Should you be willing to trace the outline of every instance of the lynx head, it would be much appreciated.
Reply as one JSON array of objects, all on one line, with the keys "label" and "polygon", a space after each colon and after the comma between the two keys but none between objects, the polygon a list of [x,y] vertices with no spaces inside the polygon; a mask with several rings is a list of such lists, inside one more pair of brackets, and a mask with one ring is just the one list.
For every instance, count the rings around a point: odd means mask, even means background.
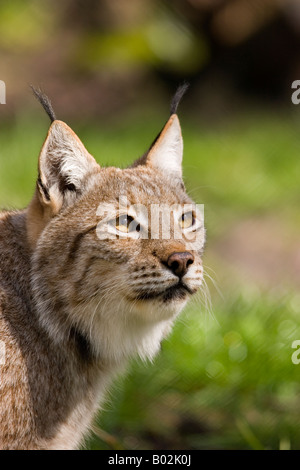
[{"label": "lynx head", "polygon": [[[186,193],[182,180],[182,166],[183,144],[179,120],[176,112],[178,102],[185,90],[182,86],[173,99],[170,118],[148,151],[129,168],[101,167],[88,152],[74,132],[63,122],[56,120],[49,101],[42,94],[38,96],[53,121],[39,158],[39,174],[35,195],[28,209],[27,216],[28,239],[32,249],[32,283],[36,306],[41,323],[55,341],[65,341],[73,335],[84,339],[92,355],[109,362],[118,361],[137,353],[142,357],[153,357],[159,348],[160,342],[169,331],[175,318],[202,283],[203,273],[201,259],[205,236],[203,219]],[[162,230],[163,220],[168,220],[166,231]]]}]

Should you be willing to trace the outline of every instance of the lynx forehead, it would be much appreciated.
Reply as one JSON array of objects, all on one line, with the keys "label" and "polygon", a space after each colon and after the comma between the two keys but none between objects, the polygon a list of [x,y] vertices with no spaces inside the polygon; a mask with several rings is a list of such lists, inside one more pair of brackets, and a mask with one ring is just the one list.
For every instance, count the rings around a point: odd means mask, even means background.
[{"label": "lynx forehead", "polygon": [[170,118],[147,152],[127,169],[101,167],[89,153],[76,135],[64,122],[57,120],[48,97],[37,91],[33,90],[53,121],[39,157],[39,170],[34,197],[26,211],[0,214],[0,269],[0,337],[5,339],[5,364],[0,367],[0,448],[57,449],[78,448],[110,381],[130,357],[153,358],[159,350],[161,342],[171,330],[174,321],[190,297],[198,291],[203,279],[202,256],[205,239],[203,214],[186,193],[182,178],[183,141],[176,107],[186,89],[181,86],[172,101]]}]

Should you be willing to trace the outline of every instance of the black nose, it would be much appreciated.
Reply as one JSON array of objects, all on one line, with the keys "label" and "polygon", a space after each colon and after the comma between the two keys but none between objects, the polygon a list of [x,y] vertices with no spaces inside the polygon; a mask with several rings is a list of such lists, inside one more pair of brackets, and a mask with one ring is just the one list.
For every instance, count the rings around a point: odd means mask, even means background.
[{"label": "black nose", "polygon": [[168,266],[174,274],[181,278],[185,275],[187,271],[189,266],[194,263],[194,256],[189,252],[175,252],[168,257],[167,264]]}]

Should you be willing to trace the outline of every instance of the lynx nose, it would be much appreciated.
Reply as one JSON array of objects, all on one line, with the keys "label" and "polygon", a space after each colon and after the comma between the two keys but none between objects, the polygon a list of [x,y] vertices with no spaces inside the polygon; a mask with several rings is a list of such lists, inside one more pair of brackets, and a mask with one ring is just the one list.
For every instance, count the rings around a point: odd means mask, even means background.
[{"label": "lynx nose", "polygon": [[174,274],[181,278],[185,275],[187,271],[189,266],[194,263],[194,256],[189,252],[175,252],[168,257],[167,264],[168,266]]}]

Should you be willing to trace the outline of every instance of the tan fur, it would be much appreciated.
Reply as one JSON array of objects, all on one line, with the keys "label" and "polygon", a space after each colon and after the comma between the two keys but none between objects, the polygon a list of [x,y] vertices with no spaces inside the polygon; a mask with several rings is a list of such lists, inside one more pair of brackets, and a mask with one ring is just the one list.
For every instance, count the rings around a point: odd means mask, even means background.
[{"label": "tan fur", "polygon": [[[136,239],[119,237],[113,240],[100,240],[95,229],[100,220],[99,209],[107,204],[116,204],[119,195],[125,195],[131,204],[186,204],[191,202],[178,176],[181,172],[180,151],[177,147],[172,161],[174,147],[182,144],[178,118],[174,114],[157,142],[143,162],[123,170],[116,168],[101,168],[88,153],[76,135],[61,121],[53,121],[39,160],[39,179],[33,199],[25,211],[0,213],[0,339],[5,345],[5,363],[0,366],[0,449],[75,449],[79,447],[112,379],[124,368],[131,357],[153,358],[159,350],[161,341],[171,330],[174,320],[188,300],[189,294],[167,298],[162,295],[178,281],[167,265],[171,253],[187,251],[185,239]],[[204,243],[204,227],[201,236],[193,246],[194,261],[183,278],[193,294],[202,283],[201,255]],[[163,171],[169,160],[162,162],[164,155],[159,153],[159,149],[169,146],[170,172]],[[146,299],[142,295],[158,293],[158,297]]]}]

